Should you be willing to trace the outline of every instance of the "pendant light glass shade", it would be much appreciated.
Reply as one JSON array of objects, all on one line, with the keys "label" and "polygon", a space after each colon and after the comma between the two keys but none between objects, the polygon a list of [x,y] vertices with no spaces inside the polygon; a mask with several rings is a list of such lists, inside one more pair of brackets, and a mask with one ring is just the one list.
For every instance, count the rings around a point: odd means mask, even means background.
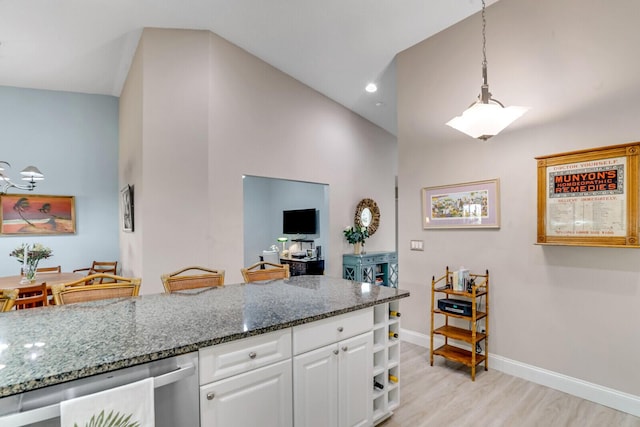
[{"label": "pendant light glass shade", "polygon": [[33,166],[28,166],[28,167],[21,171],[20,173],[22,176],[22,180],[29,181],[37,181],[44,180],[44,176],[37,167]]},{"label": "pendant light glass shade", "polygon": [[479,101],[471,106],[460,115],[455,117],[445,124],[474,138],[486,140],[500,132],[524,114],[529,108],[516,106],[504,107],[496,103],[483,103]]}]

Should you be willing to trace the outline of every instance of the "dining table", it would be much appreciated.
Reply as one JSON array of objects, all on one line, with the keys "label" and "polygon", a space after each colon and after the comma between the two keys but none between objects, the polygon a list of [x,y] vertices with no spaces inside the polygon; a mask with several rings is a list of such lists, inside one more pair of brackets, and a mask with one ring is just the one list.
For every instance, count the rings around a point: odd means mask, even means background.
[{"label": "dining table", "polygon": [[[66,272],[45,272],[41,273],[37,273],[34,284],[45,283],[47,284],[47,288],[50,289],[51,285],[63,283],[69,283],[81,279],[86,276],[80,273]],[[15,289],[26,285],[21,285],[20,282],[23,276],[19,275],[12,276],[6,276],[0,277],[0,289]]]}]

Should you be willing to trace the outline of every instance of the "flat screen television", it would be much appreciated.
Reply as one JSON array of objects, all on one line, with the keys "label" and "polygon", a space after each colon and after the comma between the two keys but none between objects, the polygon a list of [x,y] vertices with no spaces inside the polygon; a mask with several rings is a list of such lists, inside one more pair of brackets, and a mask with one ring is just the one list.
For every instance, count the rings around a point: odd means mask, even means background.
[{"label": "flat screen television", "polygon": [[317,229],[316,224],[316,209],[301,209],[299,210],[287,210],[283,211],[283,234],[316,234]]}]

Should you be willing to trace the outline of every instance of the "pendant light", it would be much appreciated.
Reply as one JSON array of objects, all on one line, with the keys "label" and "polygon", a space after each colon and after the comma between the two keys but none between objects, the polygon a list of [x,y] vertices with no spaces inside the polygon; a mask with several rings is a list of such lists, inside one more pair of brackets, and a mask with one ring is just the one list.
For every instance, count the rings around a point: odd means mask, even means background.
[{"label": "pendant light", "polygon": [[493,98],[489,90],[487,76],[486,37],[485,0],[482,0],[482,52],[483,56],[482,69],[482,74],[483,82],[478,100],[471,104],[469,108],[460,115],[450,120],[446,124],[451,127],[475,138],[481,139],[485,141],[497,134],[504,129],[521,116],[528,110],[528,107],[520,107],[516,106],[506,107],[499,101]]}]

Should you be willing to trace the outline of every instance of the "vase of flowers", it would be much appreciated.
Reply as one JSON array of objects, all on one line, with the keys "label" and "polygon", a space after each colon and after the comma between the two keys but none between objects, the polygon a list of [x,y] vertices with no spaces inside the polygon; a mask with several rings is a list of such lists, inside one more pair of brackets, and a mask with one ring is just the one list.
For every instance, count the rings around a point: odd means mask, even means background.
[{"label": "vase of flowers", "polygon": [[22,266],[23,284],[35,282],[37,267],[41,259],[46,259],[52,256],[52,251],[50,248],[46,247],[39,243],[30,245],[28,244],[23,244],[14,249],[9,255],[15,257]]},{"label": "vase of flowers", "polygon": [[360,254],[365,241],[369,236],[367,227],[347,226],[343,231],[344,235],[346,239],[349,243],[354,245],[354,254]]}]

